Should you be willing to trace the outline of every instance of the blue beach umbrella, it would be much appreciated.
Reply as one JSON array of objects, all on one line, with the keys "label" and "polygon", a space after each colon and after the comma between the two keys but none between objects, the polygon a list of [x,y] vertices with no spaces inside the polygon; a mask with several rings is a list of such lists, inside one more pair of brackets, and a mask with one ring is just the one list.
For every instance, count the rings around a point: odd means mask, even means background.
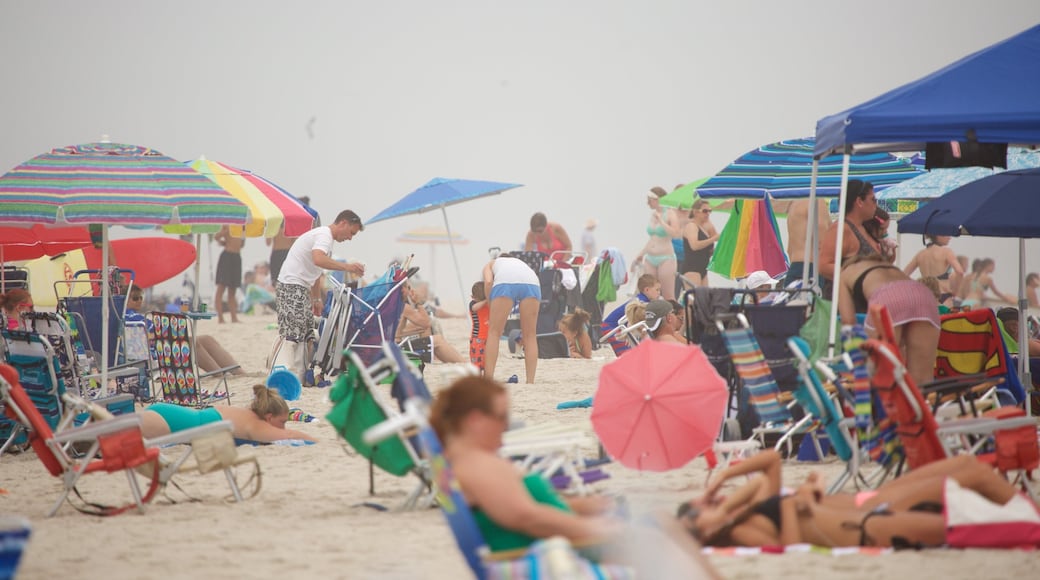
[{"label": "blue beach umbrella", "polygon": [[521,184],[446,178],[437,177],[433,179],[382,211],[368,221],[367,225],[393,218],[440,209],[442,214],[457,274],[459,287],[464,304],[466,304],[466,292],[464,288],[451,231],[445,207],[488,196],[521,186]]},{"label": "blue beach umbrella", "polygon": [[[736,197],[761,199],[767,193],[776,199],[809,197],[813,159],[814,138],[788,140],[761,146],[741,156],[697,188],[697,193],[703,198]],[[886,153],[866,153],[851,156],[849,178],[870,181],[877,192],[922,174],[909,161]],[[832,155],[819,160],[816,196],[835,197],[840,193],[843,156]]]},{"label": "blue beach umbrella", "polygon": [[[1025,295],[1025,238],[1040,238],[1040,221],[1036,217],[1040,211],[1040,168],[1019,170],[1010,170],[976,180],[955,189],[899,220],[897,225],[899,233],[913,233],[955,236],[963,235],[1019,239],[1019,314],[1020,330],[1019,343],[1022,349],[1028,344],[1026,334],[1028,327],[1025,320],[1028,304]],[[1023,385],[1032,385],[1028,370],[1028,357],[1020,356],[1019,375]]]}]

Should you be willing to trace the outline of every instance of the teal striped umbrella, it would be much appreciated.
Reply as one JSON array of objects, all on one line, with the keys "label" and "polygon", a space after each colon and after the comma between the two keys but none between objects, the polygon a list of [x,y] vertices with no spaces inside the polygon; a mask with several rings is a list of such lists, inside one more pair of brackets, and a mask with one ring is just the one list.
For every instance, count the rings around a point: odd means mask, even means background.
[{"label": "teal striped umbrella", "polygon": [[[777,199],[809,197],[815,140],[807,138],[783,141],[762,146],[745,154],[727,166],[696,189],[698,195],[705,198],[736,197],[762,199],[766,193]],[[872,182],[876,193],[923,173],[907,161],[887,153],[867,153],[850,156],[849,178]],[[820,197],[838,196],[840,192],[843,156],[833,155],[820,159],[816,195]]]},{"label": "teal striped umbrella", "polygon": [[146,147],[105,142],[59,147],[29,160],[0,177],[0,223],[87,224],[158,226],[177,224],[208,226],[244,225],[249,217],[247,207],[206,177],[180,162]]}]

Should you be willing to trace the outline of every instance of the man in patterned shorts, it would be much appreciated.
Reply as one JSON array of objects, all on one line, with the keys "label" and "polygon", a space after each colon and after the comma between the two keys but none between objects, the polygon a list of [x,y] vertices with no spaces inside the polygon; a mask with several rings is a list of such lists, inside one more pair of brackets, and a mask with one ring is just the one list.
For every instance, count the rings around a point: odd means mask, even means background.
[{"label": "man in patterned shorts", "polygon": [[279,333],[285,340],[305,345],[313,334],[315,316],[320,315],[323,302],[321,298],[321,277],[324,270],[339,270],[359,276],[364,276],[364,266],[359,263],[341,263],[330,257],[333,243],[351,240],[356,234],[364,229],[359,216],[351,210],[343,210],[331,225],[317,227],[297,238],[291,247],[279,274],[276,289],[276,303]]}]

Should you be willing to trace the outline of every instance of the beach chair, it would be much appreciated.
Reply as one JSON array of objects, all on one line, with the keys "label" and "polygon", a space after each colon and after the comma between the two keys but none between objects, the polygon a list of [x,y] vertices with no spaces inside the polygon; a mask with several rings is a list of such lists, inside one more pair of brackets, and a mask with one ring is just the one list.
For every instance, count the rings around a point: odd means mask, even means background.
[{"label": "beach chair", "polygon": [[463,496],[450,464],[444,456],[440,441],[428,423],[425,402],[418,398],[410,398],[406,403],[404,413],[387,421],[373,426],[364,432],[364,439],[369,445],[418,429],[417,437],[423,457],[427,459],[431,467],[437,502],[454,536],[458,546],[475,577],[480,580],[492,578],[634,578],[634,571],[624,566],[596,564],[577,556],[565,539],[557,538],[535,543],[530,548],[493,552],[489,549],[472,511]]},{"label": "beach chair", "polygon": [[[108,342],[103,344],[103,315],[104,299],[100,292],[100,285],[105,283],[99,270],[82,270],[73,274],[72,279],[55,283],[55,294],[58,299],[58,313],[63,315],[67,314],[73,317],[87,350],[92,351],[100,368],[101,356],[107,353],[109,367],[118,365],[118,351],[123,338],[122,332],[126,306],[126,295],[119,293],[119,282],[115,283],[114,291],[109,294]],[[108,280],[124,280],[123,286],[132,289],[134,276],[132,271],[113,268],[113,274]],[[70,295],[64,297],[59,287],[64,287]]]},{"label": "beach chair", "polygon": [[346,354],[347,366],[337,379],[329,394],[332,406],[326,417],[337,433],[357,452],[369,459],[369,494],[375,495],[374,466],[398,477],[414,474],[420,481],[397,510],[406,510],[428,506],[432,500],[428,493],[430,484],[428,466],[420,457],[413,440],[403,434],[381,441],[378,445],[369,444],[362,438],[366,429],[401,414],[380,392],[379,385],[389,379],[392,383],[391,395],[401,401],[411,396],[419,396],[429,401],[430,396],[418,371],[395,344],[388,342],[382,345],[379,358],[367,366],[362,360],[360,350],[350,349]]},{"label": "beach chair", "polygon": [[11,515],[1,515],[0,520],[0,579],[11,579],[16,577],[17,568],[24,550],[30,539],[32,528],[30,522],[24,518]]},{"label": "beach chair", "polygon": [[[162,392],[156,395],[166,402],[195,407],[204,407],[223,400],[230,405],[230,396],[228,384],[228,375],[238,368],[238,365],[226,367],[207,372],[200,372],[194,354],[194,338],[191,333],[191,323],[186,315],[177,313],[153,312],[149,315],[154,326],[156,359],[158,380]],[[202,390],[202,380],[215,379],[212,391]]]},{"label": "beach chair", "polygon": [[[159,488],[159,449],[146,447],[140,429],[140,418],[135,415],[124,415],[105,422],[66,429],[55,435],[50,425],[39,412],[19,382],[18,372],[10,365],[0,364],[0,398],[3,402],[5,415],[18,422],[27,432],[30,444],[48,471],[62,482],[62,493],[47,515],[52,517],[66,500],[83,513],[98,515],[116,515],[134,507],[141,513]],[[79,505],[73,502],[70,494],[80,495],[76,486],[83,475],[100,472],[111,473],[125,472],[134,501],[123,506],[115,507],[96,504]],[[153,465],[149,488],[142,494],[134,469],[149,464]],[[86,443],[90,448],[75,458],[67,451],[67,444]]]},{"label": "beach chair", "polygon": [[[21,386],[36,412],[51,429],[57,429],[64,413],[61,397],[66,389],[59,359],[50,343],[39,334],[23,331],[13,331],[4,329],[1,333],[5,347],[5,362],[17,373]],[[4,438],[0,449],[0,454],[15,446],[20,447],[25,445],[30,441],[25,432],[25,425],[12,416],[0,417],[0,438]]]},{"label": "beach chair", "polygon": [[[971,311],[947,314],[941,317],[940,336],[935,369],[935,380],[961,379],[956,382],[981,383],[991,378],[1002,383],[988,389],[964,391],[959,398],[959,407],[965,414],[964,401],[970,405],[974,414],[979,414],[975,406],[978,400],[989,401],[992,405],[1024,403],[1026,390],[1022,386],[1003,339],[1000,322],[991,309],[977,309]],[[921,385],[926,392],[929,386]]]},{"label": "beach chair", "polygon": [[758,426],[751,428],[750,437],[759,439],[762,446],[766,446],[766,434],[780,435],[773,447],[778,450],[785,445],[790,456],[792,448],[792,437],[796,434],[811,433],[814,428],[811,415],[805,415],[796,421],[791,411],[797,403],[792,399],[784,404],[780,400],[780,389],[744,314],[738,313],[732,316],[739,323],[733,327],[727,328],[721,316],[716,325],[730,354],[734,369],[740,381],[740,386],[745,392],[749,403],[758,419]]},{"label": "beach chair", "polygon": [[592,492],[590,485],[610,477],[600,466],[605,460],[586,460],[585,449],[598,446],[599,442],[592,433],[591,427],[584,429],[552,423],[534,425],[508,429],[503,435],[503,442],[498,455],[511,459],[523,472],[542,474],[557,490],[583,496]]}]

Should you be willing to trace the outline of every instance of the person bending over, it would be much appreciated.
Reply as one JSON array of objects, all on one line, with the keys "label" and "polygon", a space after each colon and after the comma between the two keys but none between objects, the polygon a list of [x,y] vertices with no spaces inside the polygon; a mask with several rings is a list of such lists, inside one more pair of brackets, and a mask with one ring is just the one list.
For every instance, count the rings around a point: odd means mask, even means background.
[{"label": "person bending over", "polygon": [[289,406],[276,390],[262,385],[254,385],[254,399],[250,407],[217,406],[198,409],[167,403],[155,403],[140,412],[142,433],[144,437],[149,439],[228,419],[232,424],[234,438],[260,442],[269,442],[288,439],[299,439],[316,442],[316,438],[306,433],[284,428],[289,414]]}]

